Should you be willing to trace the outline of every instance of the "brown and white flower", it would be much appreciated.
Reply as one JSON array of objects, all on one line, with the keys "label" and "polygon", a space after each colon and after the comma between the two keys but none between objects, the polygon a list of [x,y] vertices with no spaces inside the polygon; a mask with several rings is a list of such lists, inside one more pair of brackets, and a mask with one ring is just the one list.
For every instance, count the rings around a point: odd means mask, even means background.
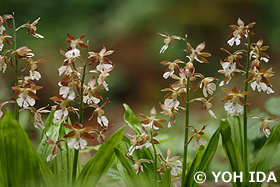
[{"label": "brown and white flower", "polygon": [[194,134],[187,139],[189,139],[186,145],[185,146],[189,144],[192,140],[194,137],[195,139],[193,146],[194,151],[198,150],[196,149],[198,148],[202,145],[206,145],[207,141],[203,138],[201,138],[202,134],[203,136],[204,134],[203,130],[210,124],[206,124],[208,125],[204,125],[200,131],[197,131],[195,127],[193,126],[189,126],[186,128],[192,128],[194,132]]},{"label": "brown and white flower", "polygon": [[[42,118],[41,114],[44,113],[48,113],[51,111],[44,109],[46,108],[50,105],[47,105],[47,106],[39,108],[38,110],[34,107],[29,107],[25,109],[29,109],[31,112],[33,116],[34,120],[34,127],[38,129],[41,129],[39,128],[43,129],[45,128],[44,123],[42,119]],[[31,115],[29,120],[30,121],[32,116]]]},{"label": "brown and white flower", "polygon": [[7,68],[7,64],[4,62],[7,61],[7,57],[5,56],[0,55],[0,73],[2,71],[4,74]]},{"label": "brown and white flower", "polygon": [[[225,79],[222,81],[221,82],[219,85],[220,86],[224,86],[224,85],[229,83],[232,78],[232,76],[238,77],[237,76],[236,72],[237,73],[241,73],[243,74],[247,72],[244,71],[236,68],[236,63],[232,63],[229,69],[229,71],[225,71],[225,69],[219,70],[217,71],[220,73],[225,75]],[[220,62],[223,68],[224,66],[225,68],[224,63],[229,63],[227,62],[220,61]]]},{"label": "brown and white flower", "polygon": [[230,38],[227,43],[231,46],[233,46],[235,42],[237,46],[238,45],[241,43],[240,39],[243,38],[247,38],[247,35],[250,34],[250,35],[253,34],[249,29],[253,27],[255,24],[255,22],[253,22],[245,26],[244,22],[239,18],[238,17],[237,25],[230,25],[229,27],[234,30],[229,36]]},{"label": "brown and white flower", "polygon": [[8,39],[9,38],[13,38],[9,35],[5,33],[7,32],[4,30],[0,36],[0,50],[1,52],[4,46],[4,42],[8,45],[12,44],[11,43]]},{"label": "brown and white flower", "polygon": [[140,164],[143,163],[149,163],[154,162],[154,161],[146,159],[142,159],[136,160],[138,159],[133,159],[126,155],[126,157],[136,163],[133,165],[133,167],[136,171],[136,174],[140,173],[138,172],[143,172],[144,174],[144,170],[142,165]]},{"label": "brown and white flower", "polygon": [[156,119],[156,111],[155,107],[153,107],[150,112],[150,117],[147,116],[143,114],[138,114],[142,117],[146,119],[147,120],[143,120],[139,122],[145,127],[148,127],[152,132],[153,128],[154,130],[158,130],[159,128],[163,128],[161,124],[158,122],[167,122],[167,120],[163,119]]},{"label": "brown and white flower", "polygon": [[208,94],[212,95],[216,89],[216,84],[214,82],[215,80],[219,80],[217,78],[213,77],[205,77],[201,74],[197,74],[194,76],[200,77],[202,80],[199,82],[198,87],[201,88],[203,87],[203,95],[206,97],[208,97]]},{"label": "brown and white flower", "polygon": [[89,139],[95,138],[91,136],[89,132],[93,130],[93,128],[92,127],[88,127],[82,128],[82,125],[76,122],[73,126],[69,124],[65,123],[63,124],[66,128],[71,129],[72,129],[72,131],[65,135],[64,138],[67,138],[75,136],[75,138],[69,140],[68,142],[68,146],[70,149],[74,148],[78,150],[81,149],[85,149],[86,145],[87,145],[87,141],[86,140],[81,138],[82,137],[87,138],[91,138]]},{"label": "brown and white flower", "polygon": [[12,28],[11,24],[9,23],[8,19],[12,19],[13,17],[13,16],[9,14],[4,14],[6,15],[0,16],[0,34],[4,33],[2,32],[6,30],[4,26],[3,27],[3,23],[7,23],[5,24],[10,28]]},{"label": "brown and white flower", "polygon": [[89,81],[88,84],[84,90],[83,102],[89,104],[89,105],[93,103],[97,104],[103,99],[100,93],[97,91],[96,90],[105,88],[104,87],[103,85],[99,85],[95,86],[96,82],[95,77],[94,75]]},{"label": "brown and white flower", "polygon": [[96,139],[99,144],[103,144],[105,141],[105,132],[110,128],[114,126],[112,125],[111,125],[107,127],[102,129],[101,131],[97,129],[92,129],[94,130],[89,131],[89,133],[92,137],[96,138]]},{"label": "brown and white flower", "polygon": [[12,87],[12,90],[15,91],[15,94],[10,98],[13,99],[17,97],[18,97],[16,100],[18,105],[21,107],[27,108],[29,106],[34,106],[35,104],[35,98],[36,100],[40,99],[36,96],[36,91],[42,88],[41,86],[36,86],[34,83],[30,82],[22,86],[16,86]]},{"label": "brown and white flower", "polygon": [[160,53],[164,53],[166,49],[167,49],[170,44],[171,48],[173,48],[172,43],[174,39],[181,40],[185,40],[185,39],[179,36],[174,35],[170,36],[169,35],[167,32],[165,36],[165,34],[158,33],[159,35],[165,37],[164,41],[165,45],[161,48]]},{"label": "brown and white flower", "polygon": [[[130,157],[133,154],[134,150],[139,149],[141,150],[144,147],[148,148],[149,147],[152,145],[151,142],[151,138],[148,134],[148,133],[144,127],[141,127],[141,130],[142,134],[140,135],[131,135],[127,133],[125,134],[131,138],[130,143],[131,145],[129,149],[128,154]],[[153,139],[155,144],[158,144],[159,142],[157,140]],[[158,133],[154,133],[153,135],[154,137],[157,136]]]},{"label": "brown and white flower", "polygon": [[244,96],[249,94],[249,92],[242,92],[238,91],[236,87],[235,87],[231,90],[233,91],[227,90],[229,89],[222,88],[223,91],[229,95],[225,98],[220,101],[227,101],[224,106],[225,110],[232,116],[236,115],[242,115],[243,113],[243,106],[241,105],[245,105],[249,106],[244,99]]},{"label": "brown and white flower", "polygon": [[261,36],[260,38],[257,42],[252,44],[251,47],[250,58],[253,58],[261,60],[265,62],[268,62],[269,60],[269,56],[263,51],[265,51],[270,47],[268,46],[262,46],[263,44],[263,39]]},{"label": "brown and white flower", "polygon": [[80,55],[80,50],[76,48],[77,46],[77,45],[82,48],[87,48],[88,46],[88,44],[84,41],[82,40],[84,39],[86,35],[85,34],[81,35],[78,39],[76,39],[71,35],[68,33],[67,34],[68,39],[65,40],[69,43],[70,43],[70,47],[68,48],[66,54],[65,52],[65,57],[69,59],[77,57],[81,56]]},{"label": "brown and white flower", "polygon": [[59,95],[49,98],[54,101],[57,105],[55,107],[55,111],[54,116],[53,123],[56,123],[63,120],[67,119],[68,115],[69,115],[69,110],[71,109],[73,112],[74,110],[70,105],[70,108],[68,108],[69,102],[69,100],[64,98],[60,95]]},{"label": "brown and white flower", "polygon": [[108,127],[109,123],[108,119],[107,118],[104,114],[105,113],[103,109],[102,108],[104,107],[110,102],[108,98],[107,99],[107,100],[103,105],[99,107],[98,105],[94,103],[89,105],[89,107],[93,107],[95,108],[94,113],[93,111],[91,118],[90,116],[89,121],[93,119],[94,115],[97,114],[97,122],[102,126]]},{"label": "brown and white flower", "polygon": [[111,65],[112,67],[112,62],[109,58],[105,57],[108,56],[114,53],[114,50],[111,50],[107,51],[104,45],[103,47],[99,53],[91,52],[88,53],[89,55],[88,59],[92,58],[89,64],[90,65],[92,65],[98,62],[98,61],[100,62],[99,66],[103,66],[102,68],[106,69],[110,68]]},{"label": "brown and white flower", "polygon": [[164,170],[167,168],[171,168],[171,175],[176,176],[180,174],[181,172],[181,168],[179,168],[183,165],[182,164],[180,160],[177,160],[182,156],[174,156],[170,158],[169,157],[171,156],[171,152],[168,148],[167,153],[167,155],[166,160],[160,153],[159,155],[162,160],[161,165],[162,166],[159,170],[159,171],[160,174],[164,174]]},{"label": "brown and white flower", "polygon": [[[171,128],[176,120],[176,116],[175,113],[178,113],[179,108],[183,110],[184,110],[184,108],[179,106],[179,102],[175,100],[175,101],[172,99],[165,99],[164,104],[159,103],[162,110],[161,114],[166,115],[170,117],[170,120],[168,124],[168,128]],[[170,105],[171,104],[173,105]]]},{"label": "brown and white flower", "polygon": [[109,78],[109,72],[113,70],[114,66],[111,66],[111,68],[106,69],[99,67],[98,69],[92,70],[91,69],[90,73],[97,73],[98,75],[97,81],[99,85],[103,85],[103,86],[107,92],[108,91],[109,91],[108,85],[105,80],[108,76]]},{"label": "brown and white flower", "polygon": [[187,53],[187,56],[190,60],[192,63],[194,59],[199,62],[202,63],[209,63],[207,59],[204,57],[210,57],[211,55],[210,53],[206,52],[201,52],[205,47],[205,42],[203,42],[197,46],[195,50],[191,45],[191,44],[188,43],[188,48],[187,50],[183,50]]},{"label": "brown and white flower", "polygon": [[212,107],[212,103],[210,101],[215,98],[218,94],[212,97],[207,100],[207,99],[202,97],[196,98],[191,100],[190,102],[199,101],[204,103],[202,107],[202,108],[204,111],[207,110],[211,117],[216,118],[217,118],[214,113],[211,109]]},{"label": "brown and white flower", "polygon": [[25,71],[27,68],[28,67],[30,66],[31,68],[29,72],[30,72],[30,76],[31,80],[39,80],[41,77],[41,75],[39,71],[38,66],[38,65],[36,64],[41,63],[46,61],[46,58],[35,61],[31,58],[29,58],[27,59],[28,63],[24,69],[21,71]]},{"label": "brown and white flower", "polygon": [[260,133],[262,136],[263,132],[267,138],[268,138],[271,132],[271,129],[269,127],[269,123],[275,122],[280,120],[278,119],[273,119],[276,117],[272,116],[271,116],[266,119],[263,117],[259,115],[249,115],[249,117],[252,117],[254,119],[260,119],[262,123],[260,129]]},{"label": "brown and white flower", "polygon": [[177,59],[172,62],[166,61],[162,61],[161,64],[164,65],[168,65],[168,67],[165,71],[163,75],[163,78],[167,79],[169,77],[174,74],[176,68],[179,72],[179,65],[177,64],[186,64],[185,62],[179,59]]},{"label": "brown and white flower", "polygon": [[40,16],[39,18],[34,21],[34,22],[30,24],[30,20],[26,23],[17,28],[16,31],[17,31],[21,28],[27,28],[27,34],[31,33],[34,37],[39,38],[44,38],[43,36],[37,33],[36,34],[37,29],[36,25],[37,25],[40,19]]},{"label": "brown and white flower", "polygon": [[33,51],[27,47],[27,43],[25,46],[19,48],[11,54],[15,54],[20,58],[30,58],[34,56],[34,54],[30,52]]},{"label": "brown and white flower", "polygon": [[48,143],[49,144],[52,151],[51,154],[49,154],[47,158],[47,162],[48,162],[56,157],[57,154],[59,150],[62,151],[62,149],[60,145],[62,143],[67,143],[67,141],[58,138],[57,141],[53,141],[50,137],[48,137],[46,133],[45,135],[47,139],[46,143]]},{"label": "brown and white flower", "polygon": [[238,66],[243,67],[240,63],[239,59],[243,57],[242,56],[243,52],[245,52],[245,50],[238,50],[233,53],[231,53],[227,50],[223,48],[220,49],[228,54],[228,55],[224,60],[223,64],[222,65],[223,68],[225,72],[229,71],[231,72],[235,70],[234,67],[235,69],[234,63],[236,62]]},{"label": "brown and white flower", "polygon": [[252,74],[246,81],[250,83],[250,85],[254,91],[255,91],[257,87],[258,92],[262,91],[267,93],[268,94],[274,93],[272,86],[268,80],[268,78],[272,77],[274,74],[273,70],[272,72],[272,67],[268,69],[264,69],[262,70],[255,67],[253,71],[249,71],[249,73],[253,73]]}]

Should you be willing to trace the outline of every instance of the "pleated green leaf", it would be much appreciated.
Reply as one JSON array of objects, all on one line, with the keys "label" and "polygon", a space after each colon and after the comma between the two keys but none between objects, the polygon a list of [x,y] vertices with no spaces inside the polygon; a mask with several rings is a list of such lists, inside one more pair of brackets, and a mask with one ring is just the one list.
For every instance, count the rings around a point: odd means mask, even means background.
[{"label": "pleated green leaf", "polygon": [[[154,175],[154,164],[152,163],[142,163],[142,164],[144,171],[137,174],[142,185],[143,186],[154,186],[155,182]],[[125,112],[124,118],[129,127],[133,130],[135,134],[141,134],[140,129],[141,126],[138,119],[134,113],[130,108],[128,105],[124,104]],[[155,160],[153,150],[151,145],[149,148],[144,148],[140,150],[135,150],[133,153],[132,158],[137,160],[145,158],[146,159],[154,161]],[[119,150],[123,153],[128,153],[129,148],[131,145],[130,146],[130,141],[125,135],[120,145],[120,149]],[[160,163],[160,159],[158,158],[157,170],[158,168],[159,170],[161,166]],[[157,181],[162,181],[163,177],[162,175],[159,175]],[[157,148],[159,147],[155,146],[157,153],[161,154],[161,151]],[[157,184],[160,186],[163,183],[161,182]],[[121,166],[117,167],[121,170],[122,170]],[[133,163],[131,161],[131,168]]]},{"label": "pleated green leaf", "polygon": [[123,105],[125,109],[124,119],[127,125],[132,129],[135,134],[141,134],[140,128],[141,126],[139,124],[139,120],[131,109],[127,104],[123,104]]},{"label": "pleated green leaf", "polygon": [[171,170],[169,166],[168,168],[166,168],[163,178],[163,187],[170,187],[171,185]]},{"label": "pleated green leaf", "polygon": [[269,114],[276,116],[280,116],[279,112],[280,104],[280,97],[272,97],[266,102],[265,107],[265,108]]},{"label": "pleated green leaf", "polygon": [[[68,186],[71,184],[72,180],[73,161],[74,159],[74,149],[69,149],[69,148],[66,143],[61,143],[60,145],[63,151],[59,151],[56,157],[52,160],[48,162],[46,161],[47,157],[51,152],[52,151],[49,144],[46,143],[47,137],[46,139],[45,132],[53,141],[57,141],[59,135],[60,139],[64,139],[62,137],[72,130],[66,128],[62,125],[64,121],[54,124],[53,122],[54,114],[55,110],[52,110],[47,119],[45,123],[45,128],[42,135],[41,140],[41,141],[37,150],[48,166],[53,172],[54,173],[56,178],[57,178],[57,186]],[[78,160],[78,173],[80,172],[81,166],[80,160]],[[70,121],[70,119],[67,120]]]},{"label": "pleated green leaf", "polygon": [[115,152],[117,159],[118,157],[119,162],[123,167],[118,166],[118,162],[117,165],[117,166],[126,185],[126,186],[130,186],[141,187],[144,185],[141,185],[139,178],[136,173],[136,172],[133,168],[129,162],[128,158],[126,158],[124,154],[119,150],[115,148]]},{"label": "pleated green leaf", "polygon": [[100,147],[98,152],[95,155],[84,167],[79,176],[77,180],[76,186],[79,187],[93,187],[97,184],[101,177],[105,175],[108,170],[113,162],[115,158],[115,153],[114,148],[118,146],[121,141],[123,137],[124,130],[125,128],[123,127],[117,131]]},{"label": "pleated green leaf", "polygon": [[17,187],[22,186],[34,187],[43,186],[53,186],[54,178],[52,171],[49,169],[34,148],[27,135],[23,130],[19,123],[15,120],[9,111],[7,110],[5,114],[0,123],[0,186],[6,187],[7,186]]},{"label": "pleated green leaf", "polygon": [[[280,125],[278,125],[272,132],[268,139],[267,139],[265,144],[262,148],[257,155],[250,168],[250,171],[255,172],[260,172],[260,171],[265,173],[269,171],[270,161],[273,160],[275,151],[279,145],[280,141]],[[263,183],[251,182],[249,184],[250,187],[261,187]],[[256,178],[253,180],[256,181]]]},{"label": "pleated green leaf", "polygon": [[[231,135],[231,128],[227,119],[222,119],[220,122],[221,133],[222,137],[222,141],[224,150],[228,158],[232,171],[234,171],[238,173],[241,173],[241,171],[244,175],[244,168],[242,162],[241,156],[239,150],[233,142]],[[244,185],[238,179],[237,181],[234,185],[240,186]],[[244,178],[243,181],[245,181]]]},{"label": "pleated green leaf", "polygon": [[188,168],[187,172],[186,179],[184,182],[185,185],[183,186],[194,186],[195,183],[194,178],[195,173],[198,171],[199,165],[200,164],[204,149],[204,146],[203,145],[201,146],[196,150],[195,155],[192,162]]},{"label": "pleated green leaf", "polygon": [[209,166],[212,161],[217,149],[220,137],[220,128],[218,128],[214,134],[212,136],[204,152],[203,153],[199,166],[198,171],[206,172]]},{"label": "pleated green leaf", "polygon": [[219,141],[220,133],[220,128],[218,128],[214,134],[212,136],[206,148],[204,150],[204,146],[202,146],[196,151],[195,156],[189,168],[188,169],[187,175],[185,183],[188,186],[196,186],[199,184],[194,181],[194,174],[199,171],[204,172],[204,174],[207,170],[209,166],[212,161],[217,149]]}]

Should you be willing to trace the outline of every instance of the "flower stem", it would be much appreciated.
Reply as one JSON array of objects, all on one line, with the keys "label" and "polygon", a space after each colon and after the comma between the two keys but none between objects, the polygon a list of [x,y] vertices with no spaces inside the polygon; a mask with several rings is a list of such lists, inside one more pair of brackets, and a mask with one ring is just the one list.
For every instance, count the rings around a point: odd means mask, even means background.
[{"label": "flower stem", "polygon": [[[18,57],[15,55],[13,59],[14,59],[15,76],[15,85],[18,86],[18,75],[19,77],[18,72]],[[15,20],[15,16],[13,11],[13,34],[14,46],[14,50],[18,49],[17,48],[16,39],[16,35]],[[19,107],[16,101],[17,100],[17,96],[15,99],[15,103],[14,114],[16,120],[19,121]]]},{"label": "flower stem", "polygon": [[[243,130],[244,136],[244,150],[243,152],[244,156],[244,160],[245,178],[246,178],[248,172],[249,164],[249,158],[247,136],[247,105],[244,105],[244,114],[243,118],[244,132]],[[249,76],[250,58],[250,41],[249,34],[247,31],[247,40],[248,44],[247,55],[247,65],[246,69],[245,83],[245,87],[244,91],[247,92],[248,90],[248,84],[249,84],[246,80],[247,80]],[[245,102],[247,103],[248,97],[246,94],[244,97]]]},{"label": "flower stem", "polygon": [[[80,91],[81,97],[80,96],[79,111],[79,124],[82,124],[83,122],[83,115],[84,111],[83,104],[83,93],[84,89],[83,87],[86,73],[85,75],[85,73],[88,62],[88,57],[87,55],[86,63],[84,63],[82,75]],[[79,154],[79,150],[75,149],[73,165],[72,180],[72,185],[75,185],[76,180],[77,176],[77,167]],[[89,47],[87,47],[87,54],[88,56],[89,48]]]},{"label": "flower stem", "polygon": [[187,160],[188,146],[186,145],[188,141],[188,134],[189,118],[189,108],[190,92],[190,88],[189,90],[190,86],[189,85],[190,81],[190,77],[187,77],[187,91],[186,95],[187,93],[186,102],[187,100],[186,109],[186,114],[185,131],[184,148],[183,163],[182,180],[182,185],[180,186],[185,186],[185,181],[187,165]]},{"label": "flower stem", "polygon": [[155,183],[155,187],[157,186],[157,175],[158,177],[157,170],[157,162],[158,158],[157,160],[157,154],[154,143],[153,134],[151,130],[150,132],[151,139],[152,145],[152,146],[154,153],[154,158],[155,156],[154,160],[155,158],[154,167],[154,175]]}]

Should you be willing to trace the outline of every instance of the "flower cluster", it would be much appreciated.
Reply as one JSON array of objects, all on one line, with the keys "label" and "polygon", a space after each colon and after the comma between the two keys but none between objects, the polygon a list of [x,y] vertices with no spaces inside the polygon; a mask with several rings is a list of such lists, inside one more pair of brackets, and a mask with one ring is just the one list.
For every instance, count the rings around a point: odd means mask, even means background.
[{"label": "flower cluster", "polygon": [[[197,90],[192,82],[199,78],[202,80],[198,84],[197,88],[202,89],[203,94],[205,98],[201,97],[201,98],[194,99],[191,101],[195,101],[195,100],[204,102],[203,109],[208,111],[212,118],[216,117],[212,110],[211,111],[212,105],[210,102],[214,97],[207,99],[208,95],[212,95],[216,89],[214,81],[218,79],[214,77],[206,77],[199,73],[196,73],[194,63],[196,61],[200,63],[209,63],[205,57],[210,57],[212,54],[202,51],[205,47],[205,42],[201,43],[194,49],[191,44],[187,41],[187,49],[183,50],[186,52],[188,62],[184,62],[183,60],[177,59],[175,61],[171,62],[166,61],[162,61],[161,64],[168,65],[168,67],[163,75],[163,77],[166,79],[170,77],[176,81],[167,88],[166,88],[161,91],[166,91],[170,92],[164,96],[164,104],[159,103],[163,111],[162,114],[166,115],[170,117],[170,121],[169,122],[168,127],[172,127],[176,119],[175,113],[178,113],[179,109],[186,109],[180,105],[179,97],[185,104],[186,102],[183,94],[187,92],[188,88]],[[177,75],[176,70],[178,73]]]},{"label": "flower cluster", "polygon": [[[41,109],[37,110],[34,106],[37,100],[39,99],[36,94],[42,87],[35,84],[35,81],[39,81],[41,79],[41,75],[38,68],[38,64],[46,61],[46,58],[37,60],[34,60],[34,54],[30,48],[26,45],[18,48],[16,48],[16,32],[20,29],[25,27],[29,28],[27,34],[31,33],[34,36],[38,38],[43,38],[43,36],[36,33],[37,28],[35,26],[38,22],[40,18],[34,21],[32,24],[26,23],[15,29],[15,21],[13,20],[13,27],[8,20],[10,19],[14,19],[14,16],[7,14],[0,16],[0,51],[3,51],[4,43],[11,46],[13,40],[14,48],[5,49],[0,56],[0,71],[5,72],[7,68],[7,65],[14,69],[16,77],[14,85],[11,90],[15,92],[11,98],[11,99],[15,99],[16,103],[19,107],[23,107],[24,108],[18,111],[22,111],[24,109],[29,109],[34,116],[34,126],[37,128],[44,128],[44,124],[41,117],[41,112],[45,113],[50,111]],[[10,28],[14,30],[13,37],[7,34],[8,30],[4,27],[4,23]],[[20,63],[26,63],[25,68],[20,71],[19,66]],[[29,73],[28,75],[19,75],[19,72],[24,72],[28,69]],[[8,39],[12,39],[11,41]],[[7,103],[11,103],[10,101]]]},{"label": "flower cluster", "polygon": [[[59,75],[62,80],[58,83],[59,89],[59,94],[50,98],[57,105],[53,106],[55,110],[53,122],[56,123],[63,120],[67,121],[70,113],[75,113],[80,123],[76,122],[73,126],[67,123],[63,125],[72,131],[63,137],[66,138],[74,137],[68,141],[69,148],[81,149],[85,149],[88,141],[82,138],[95,138],[100,143],[104,143],[105,139],[105,132],[109,127],[109,121],[106,116],[103,108],[109,103],[109,99],[100,106],[98,105],[103,99],[100,93],[100,90],[109,90],[108,85],[105,80],[109,76],[109,72],[113,70],[114,67],[112,61],[107,56],[115,52],[112,50],[107,51],[104,46],[99,53],[89,52],[89,41],[84,41],[85,33],[76,39],[73,35],[67,34],[66,42],[70,44],[66,51],[60,49],[61,55],[65,58],[61,67],[58,68]],[[100,131],[91,127],[82,127],[83,115],[84,108],[94,108],[91,116],[88,120],[92,120],[97,114],[97,122],[100,126],[104,126],[106,128]],[[86,48],[88,52],[85,60],[82,59],[80,49],[82,48]],[[86,84],[85,79],[86,75],[92,75],[88,82]],[[79,108],[74,107],[78,102]]]},{"label": "flower cluster", "polygon": [[[236,73],[246,74],[246,82],[248,82],[253,90],[253,91],[257,90],[260,92],[262,91],[268,94],[274,93],[272,86],[268,80],[268,78],[272,77],[274,73],[272,70],[272,67],[264,69],[261,68],[261,62],[269,62],[269,56],[264,52],[270,47],[266,46],[263,46],[263,40],[261,36],[260,39],[256,43],[248,44],[250,40],[244,45],[248,48],[245,50],[238,50],[232,53],[227,50],[223,48],[221,49],[229,55],[222,61],[221,59],[221,65],[223,69],[218,71],[220,73],[225,75],[225,79],[220,83],[220,86],[224,86],[224,85],[229,83],[234,75],[236,78]],[[225,110],[231,115],[243,115],[243,105],[248,105],[244,99],[244,96],[249,94],[247,91],[242,93],[238,91],[236,87],[234,87],[231,92],[227,89],[223,89],[229,96],[221,101],[227,101],[224,106]],[[239,24],[230,26],[234,31],[230,36],[228,43],[231,47],[235,42],[237,46],[241,43],[240,38],[250,38],[248,37],[254,33],[250,30],[255,24],[255,22],[251,23],[246,26],[243,21],[239,18],[237,22]],[[243,67],[239,61],[242,57],[242,56],[246,51],[248,55],[248,63],[247,72],[240,69],[237,69],[237,65],[242,68]]]}]

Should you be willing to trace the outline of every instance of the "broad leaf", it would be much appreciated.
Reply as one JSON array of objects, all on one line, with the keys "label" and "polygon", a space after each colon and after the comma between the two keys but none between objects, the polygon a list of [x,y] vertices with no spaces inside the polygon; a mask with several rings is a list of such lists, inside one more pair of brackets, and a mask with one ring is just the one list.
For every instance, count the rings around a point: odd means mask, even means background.
[{"label": "broad leaf", "polygon": [[[154,186],[155,182],[154,175],[154,164],[150,163],[143,163],[144,173],[140,172],[138,175],[140,181],[143,187],[144,186]],[[128,125],[134,132],[136,134],[141,134],[140,129],[141,126],[138,119],[134,113],[129,107],[128,105],[124,104],[125,109],[125,113],[124,118]],[[132,156],[131,157],[138,160],[143,158],[154,161],[155,159],[153,150],[151,145],[148,149],[144,148],[140,150],[138,149],[134,151]],[[124,153],[128,153],[129,148],[131,145],[130,146],[130,141],[125,135],[120,145],[120,149],[119,150]],[[160,164],[160,159],[158,158],[157,170],[161,167]],[[161,151],[159,150],[157,146],[155,146],[156,148],[157,153],[161,154]],[[158,181],[162,181],[162,175],[160,175],[159,174]]]},{"label": "broad leaf", "polygon": [[169,166],[168,168],[166,168],[163,178],[163,183],[162,181],[163,187],[170,187],[171,185],[171,170]]},{"label": "broad leaf", "polygon": [[271,98],[266,102],[265,107],[268,113],[272,114],[270,115],[280,116],[279,112],[280,104],[280,97],[273,97]]},{"label": "broad leaf", "polygon": [[[46,143],[47,137],[46,139],[45,132],[53,141],[57,141],[59,135],[60,139],[64,139],[62,137],[72,130],[67,129],[62,125],[63,121],[59,122],[55,124],[53,122],[54,114],[55,110],[52,110],[47,119],[45,123],[45,128],[42,135],[41,140],[41,142],[37,150],[38,152],[52,171],[54,172],[56,179],[57,177],[58,186],[68,186],[71,184],[72,180],[73,161],[74,159],[74,149],[69,149],[69,148],[66,143],[61,143],[60,145],[63,151],[59,151],[56,157],[52,160],[48,162],[46,161],[47,157],[51,152],[52,151],[49,144]],[[78,175],[79,173],[81,168],[81,164],[79,159],[78,166]]]},{"label": "broad leaf", "polygon": [[220,133],[220,128],[218,128],[214,134],[212,136],[206,148],[204,150],[204,146],[202,146],[196,151],[195,156],[189,168],[188,169],[186,180],[185,184],[186,183],[189,186],[196,186],[199,184],[194,181],[194,174],[199,171],[206,172],[209,166],[212,161],[217,149],[219,141]]},{"label": "broad leaf", "polygon": [[5,114],[0,123],[0,182],[0,186],[11,186],[16,187],[20,186],[37,187],[42,185],[45,186],[53,186],[52,182],[54,182],[54,177],[52,172],[46,165],[34,148],[27,135],[17,121],[13,117],[9,111],[7,110]]},{"label": "broad leaf", "polygon": [[77,180],[76,186],[89,187],[97,186],[96,185],[101,177],[105,175],[108,170],[113,162],[115,158],[115,153],[114,148],[118,146],[121,141],[123,137],[124,127],[122,127],[109,138],[107,140],[99,149],[99,150],[95,155],[84,167],[79,176]]},{"label": "broad leaf", "polygon": [[[239,151],[235,144],[233,142],[231,135],[231,128],[227,119],[224,119],[220,121],[220,125],[222,138],[223,147],[226,154],[228,158],[232,171],[234,171],[238,173],[243,172],[244,174],[244,168],[242,162],[241,156]],[[238,186],[242,186],[242,182],[241,184],[239,180],[237,180],[236,185]],[[243,180],[244,182],[244,179]]]},{"label": "broad leaf", "polygon": [[139,125],[139,121],[138,119],[134,113],[131,109],[127,104],[123,104],[123,105],[125,109],[124,119],[128,126],[132,129],[135,134],[141,134],[140,129],[141,126]]},{"label": "broad leaf", "polygon": [[122,177],[123,177],[124,181],[126,185],[126,186],[130,186],[141,187],[142,186],[139,180],[139,178],[136,174],[136,171],[134,170],[129,162],[128,158],[126,158],[124,154],[122,152],[115,148],[115,152],[117,159],[118,157],[119,162],[123,167],[118,166],[118,163],[117,165]]},{"label": "broad leaf", "polygon": [[184,182],[184,186],[193,186],[195,182],[194,181],[194,177],[195,173],[199,170],[196,169],[198,169],[203,153],[204,147],[203,145],[201,146],[196,150],[195,155],[192,162],[188,168],[186,177]]},{"label": "broad leaf", "polygon": [[[252,164],[250,170],[254,172],[261,171],[265,173],[269,171],[270,161],[272,161],[275,155],[275,151],[279,145],[280,141],[280,125],[278,125],[272,132],[262,149],[260,150]],[[251,187],[261,187],[262,185],[262,183],[253,182],[249,184],[250,186]],[[256,182],[256,177],[255,180]]]},{"label": "broad leaf", "polygon": [[212,161],[217,149],[220,137],[220,128],[218,128],[214,134],[212,136],[204,152],[203,153],[199,166],[198,171],[206,172],[209,166]]}]

